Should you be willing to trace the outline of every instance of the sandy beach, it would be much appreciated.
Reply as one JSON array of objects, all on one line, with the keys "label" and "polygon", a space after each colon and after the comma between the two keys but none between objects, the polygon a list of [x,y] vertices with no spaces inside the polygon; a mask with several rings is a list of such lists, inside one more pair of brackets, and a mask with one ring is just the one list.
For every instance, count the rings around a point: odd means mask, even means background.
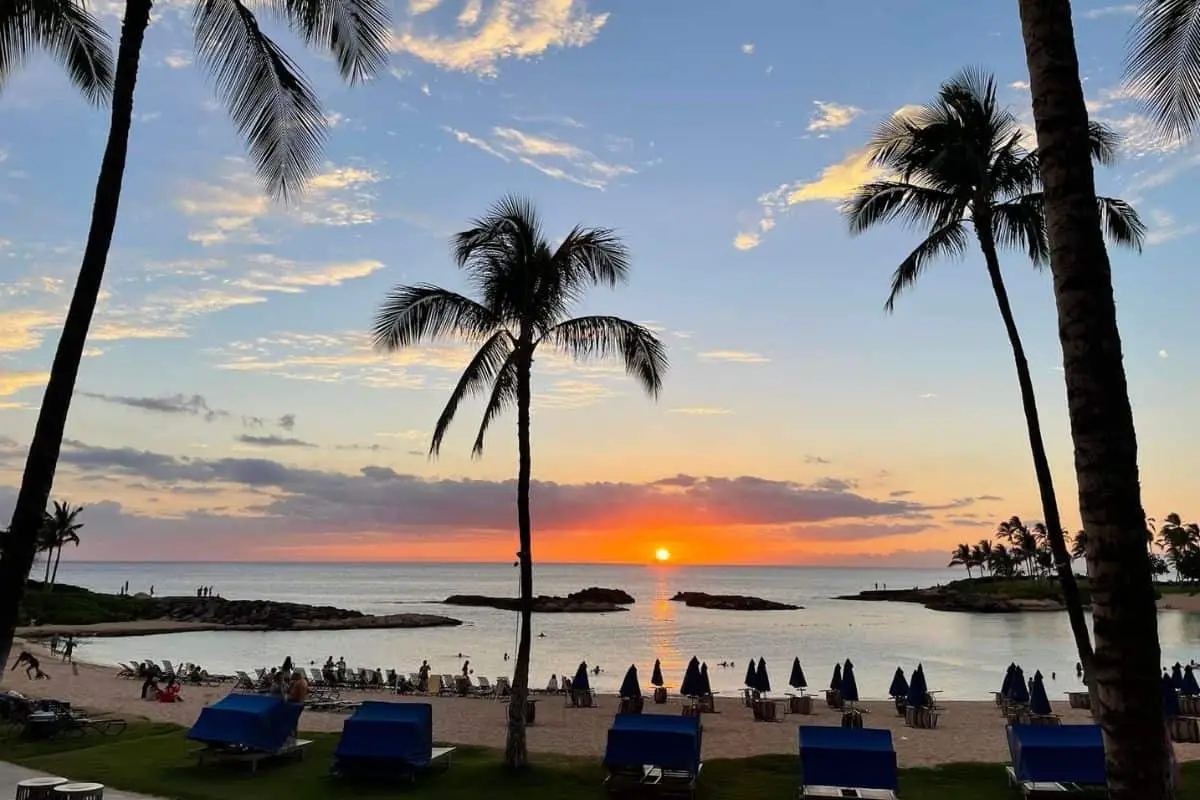
[{"label": "sandy beach", "polygon": [[[43,658],[43,668],[52,678],[48,681],[29,681],[22,671],[6,672],[3,686],[36,697],[53,697],[87,709],[190,726],[202,708],[228,693],[229,686],[184,688],[185,703],[168,704],[139,700],[140,681],[115,677],[116,669],[79,664],[76,670],[51,656],[44,647],[25,645]],[[888,701],[872,701],[864,704],[871,712],[865,724],[892,730],[901,766],[927,766],[955,762],[1008,762],[1003,720],[992,701],[950,701],[936,730],[907,729]],[[704,716],[704,748],[707,758],[797,752],[797,724],[838,725],[841,717],[818,699],[811,717],[787,716],[782,724],[756,723],[736,698],[717,698],[717,713]],[[619,702],[614,696],[599,696],[596,709],[566,709],[561,697],[540,697],[536,724],[529,729],[529,746],[535,752],[602,757],[605,747],[606,733]],[[453,743],[503,748],[505,704],[485,698],[404,698],[383,692],[343,694],[343,698],[432,703],[436,739]],[[339,731],[347,714],[305,711],[300,724],[303,731]],[[1069,709],[1064,696],[1051,694],[1055,709],[1067,723],[1089,723],[1088,713]],[[1180,760],[1200,760],[1200,744],[1176,744]],[[674,698],[663,706],[646,705],[647,713],[679,713],[680,701]]]}]

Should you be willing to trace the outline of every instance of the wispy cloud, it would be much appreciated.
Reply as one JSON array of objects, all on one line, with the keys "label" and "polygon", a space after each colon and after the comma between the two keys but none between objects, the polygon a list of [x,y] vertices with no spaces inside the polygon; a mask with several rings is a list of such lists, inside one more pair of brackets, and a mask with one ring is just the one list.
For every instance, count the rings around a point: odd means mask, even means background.
[{"label": "wispy cloud", "polygon": [[1149,211],[1148,230],[1146,237],[1146,244],[1151,246],[1160,244],[1195,233],[1200,229],[1200,224],[1194,223],[1181,224],[1174,215],[1162,210],[1154,209]]},{"label": "wispy cloud", "polygon": [[243,434],[236,437],[236,441],[243,444],[260,447],[285,447],[316,448],[316,444],[292,437],[283,437],[276,435],[259,435]]},{"label": "wispy cloud", "polygon": [[37,371],[18,371],[0,370],[0,396],[9,397],[24,389],[44,386],[49,377],[48,373]]},{"label": "wispy cloud", "polygon": [[814,115],[806,130],[814,132],[820,132],[840,129],[849,125],[863,113],[862,109],[853,106],[818,100],[813,102],[816,107]]},{"label": "wispy cloud", "polygon": [[715,350],[699,353],[698,357],[704,360],[751,364],[770,363],[770,358],[759,353],[733,350]]},{"label": "wispy cloud", "polygon": [[753,42],[749,42],[741,45],[741,53],[748,55],[752,55],[755,53],[756,47]]},{"label": "wispy cloud", "polygon": [[715,407],[681,407],[670,409],[670,412],[692,416],[711,416],[728,415],[732,413],[731,409]]},{"label": "wispy cloud", "polygon": [[[482,0],[467,0],[457,18],[455,32],[446,34],[418,30],[418,24],[411,20],[393,36],[392,50],[403,52],[447,70],[472,72],[491,77],[497,73],[499,62],[506,59],[526,59],[540,56],[552,49],[585,46],[594,40],[608,20],[608,13],[592,14],[587,11],[585,0],[496,0],[485,6]],[[410,14],[422,14],[439,5],[438,0],[410,0]]]},{"label": "wispy cloud", "polygon": [[204,396],[198,394],[186,395],[181,393],[173,395],[154,397],[144,397],[115,395],[91,392],[79,392],[81,396],[125,407],[162,414],[199,417],[205,421],[210,422],[229,417],[231,412],[211,407]]},{"label": "wispy cloud", "polygon": [[1113,16],[1127,16],[1136,14],[1139,7],[1135,4],[1119,4],[1103,6],[1085,11],[1082,15],[1087,19],[1098,19]]},{"label": "wispy cloud", "polygon": [[191,65],[193,61],[191,53],[184,50],[173,50],[165,56],[164,63],[169,67],[173,69],[181,69]]},{"label": "wispy cloud", "polygon": [[590,188],[604,190],[614,179],[638,173],[633,167],[603,160],[590,151],[551,136],[526,132],[510,127],[494,127],[487,139],[445,125],[443,129],[461,143],[468,144],[507,162],[516,161],[531,167],[552,178],[569,181]]}]

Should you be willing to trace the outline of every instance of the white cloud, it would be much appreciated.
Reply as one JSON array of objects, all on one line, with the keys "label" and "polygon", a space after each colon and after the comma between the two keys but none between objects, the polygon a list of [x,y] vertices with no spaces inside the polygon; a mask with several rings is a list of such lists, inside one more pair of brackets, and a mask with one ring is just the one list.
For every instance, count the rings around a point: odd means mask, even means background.
[{"label": "white cloud", "polygon": [[1149,212],[1148,229],[1146,236],[1146,245],[1153,246],[1195,233],[1200,228],[1200,224],[1193,223],[1185,224],[1180,224],[1172,214],[1161,210],[1154,209]]},{"label": "white cloud", "polygon": [[1010,83],[1010,88],[1022,91],[1026,91],[1030,89],[1030,85],[1029,82],[1022,80],[1018,80]]},{"label": "white cloud", "polygon": [[442,0],[409,0],[408,5],[408,11],[410,15],[415,16],[427,13],[435,9],[441,4]]},{"label": "white cloud", "polygon": [[734,350],[714,350],[697,354],[700,359],[708,361],[718,361],[736,363],[753,364],[770,363],[770,358],[758,353]]},{"label": "white cloud", "polygon": [[[585,46],[594,40],[608,20],[608,13],[592,14],[587,11],[585,0],[495,0],[486,8],[481,0],[467,0],[457,19],[456,31],[449,35],[419,32],[412,21],[392,37],[392,48],[448,70],[473,72],[485,76],[495,76],[499,61],[510,58],[527,59],[540,56],[552,49]],[[410,0],[410,13],[416,15],[430,10],[440,4],[434,0]]]},{"label": "white cloud", "polygon": [[181,50],[174,50],[165,57],[164,61],[167,66],[173,69],[179,69],[187,67],[193,63],[192,54],[187,51]]},{"label": "white cloud", "polygon": [[421,93],[428,97],[431,96],[431,87],[426,83],[421,85],[420,89]]},{"label": "white cloud", "polygon": [[1135,4],[1121,4],[1098,7],[1084,12],[1083,16],[1088,19],[1098,19],[1110,16],[1127,16],[1136,14],[1139,7]]},{"label": "white cloud", "polygon": [[740,49],[743,54],[749,55],[753,55],[755,52],[755,44],[751,42],[743,44]]},{"label": "white cloud", "polygon": [[636,174],[637,170],[627,165],[604,161],[591,152],[570,143],[545,135],[535,134],[508,127],[493,127],[489,140],[444,125],[444,129],[462,143],[471,145],[506,162],[515,160],[535,169],[552,178],[569,181],[590,188],[603,190],[614,180],[624,176]]},{"label": "white cloud", "polygon": [[1164,349],[1160,349],[1158,352],[1158,358],[1165,359],[1169,357],[1168,351]]},{"label": "white cloud", "polygon": [[810,131],[825,131],[841,129],[849,125],[859,116],[863,113],[862,109],[852,106],[817,100],[813,102],[817,109],[807,128]]},{"label": "white cloud", "polygon": [[693,416],[709,416],[728,415],[732,413],[730,409],[710,407],[680,407],[670,409],[671,413],[676,413]]}]

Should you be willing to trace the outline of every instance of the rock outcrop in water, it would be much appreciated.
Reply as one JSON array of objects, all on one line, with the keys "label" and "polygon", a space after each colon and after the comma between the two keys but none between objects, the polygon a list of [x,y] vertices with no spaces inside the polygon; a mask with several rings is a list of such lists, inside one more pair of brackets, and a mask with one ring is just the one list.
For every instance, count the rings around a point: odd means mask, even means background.
[{"label": "rock outcrop in water", "polygon": [[833,599],[885,602],[899,602],[918,603],[931,610],[957,612],[992,614],[1003,614],[1033,611],[1061,611],[1066,607],[1061,600],[1053,597],[1034,598],[1006,596],[1002,594],[970,591],[953,587],[938,587],[891,590],[867,590],[855,595],[840,596]]},{"label": "rock outcrop in water", "polygon": [[[598,587],[590,587],[563,597],[540,595],[533,599],[533,611],[537,613],[602,613],[629,610],[624,607],[635,602],[635,598],[622,590]],[[496,608],[501,610],[518,611],[520,607],[518,598],[477,595],[453,595],[442,601],[449,605]]]},{"label": "rock outcrop in water", "polygon": [[800,610],[802,606],[783,603],[750,596],[736,595],[716,595],[700,592],[679,592],[670,600],[684,603],[690,607],[718,610],[733,610],[746,611],[769,610]]}]

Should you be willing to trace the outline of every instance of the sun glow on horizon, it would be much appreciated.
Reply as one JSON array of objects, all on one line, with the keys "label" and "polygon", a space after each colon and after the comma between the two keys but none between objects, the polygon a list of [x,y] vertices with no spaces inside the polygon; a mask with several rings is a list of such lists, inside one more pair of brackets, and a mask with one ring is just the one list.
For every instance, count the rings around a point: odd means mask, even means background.
[{"label": "sun glow on horizon", "polygon": [[661,563],[668,562],[671,557],[670,551],[664,547],[660,547],[655,550],[654,556],[656,561]]}]

